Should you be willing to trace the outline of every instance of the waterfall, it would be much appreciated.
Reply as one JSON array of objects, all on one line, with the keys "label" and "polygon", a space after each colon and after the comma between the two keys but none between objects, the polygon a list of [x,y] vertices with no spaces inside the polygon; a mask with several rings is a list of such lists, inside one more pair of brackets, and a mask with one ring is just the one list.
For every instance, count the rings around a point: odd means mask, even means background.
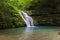
[{"label": "waterfall", "polygon": [[33,19],[25,12],[23,11],[19,11],[20,16],[21,16],[25,23],[26,23],[27,27],[34,27]]}]

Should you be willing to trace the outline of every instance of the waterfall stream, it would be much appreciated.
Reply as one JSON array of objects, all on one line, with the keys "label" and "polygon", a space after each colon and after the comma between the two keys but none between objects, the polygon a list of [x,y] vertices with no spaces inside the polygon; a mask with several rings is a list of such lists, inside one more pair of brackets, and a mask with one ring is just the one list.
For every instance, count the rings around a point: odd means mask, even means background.
[{"label": "waterfall stream", "polygon": [[26,23],[27,27],[33,27],[34,25],[32,17],[30,17],[27,13],[23,11],[19,11],[20,16],[21,16],[25,23]]}]

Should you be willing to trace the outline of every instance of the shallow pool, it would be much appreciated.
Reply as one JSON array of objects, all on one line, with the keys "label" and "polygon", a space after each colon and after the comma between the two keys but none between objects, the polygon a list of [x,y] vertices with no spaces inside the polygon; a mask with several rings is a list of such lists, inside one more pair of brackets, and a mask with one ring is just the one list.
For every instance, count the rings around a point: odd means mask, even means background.
[{"label": "shallow pool", "polygon": [[58,33],[60,32],[60,28],[51,26],[37,26],[33,27],[26,27],[14,28],[2,30],[0,30],[0,40],[60,40],[60,35]]}]

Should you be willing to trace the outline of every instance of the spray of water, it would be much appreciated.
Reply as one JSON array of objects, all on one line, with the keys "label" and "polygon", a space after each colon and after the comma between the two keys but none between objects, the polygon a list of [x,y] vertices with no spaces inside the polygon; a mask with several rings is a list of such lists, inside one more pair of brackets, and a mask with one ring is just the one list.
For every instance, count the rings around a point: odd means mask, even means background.
[{"label": "spray of water", "polygon": [[25,23],[26,23],[27,27],[34,27],[33,19],[25,12],[23,11],[19,11],[20,16],[21,16]]}]

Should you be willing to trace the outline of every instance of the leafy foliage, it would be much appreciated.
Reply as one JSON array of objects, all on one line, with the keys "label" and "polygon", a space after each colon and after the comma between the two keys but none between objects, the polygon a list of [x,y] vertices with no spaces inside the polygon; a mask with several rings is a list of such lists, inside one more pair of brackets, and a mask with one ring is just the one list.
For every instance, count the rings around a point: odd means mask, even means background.
[{"label": "leafy foliage", "polygon": [[[24,22],[18,13],[19,10],[24,10],[24,11],[27,10],[27,11],[30,11],[31,12],[30,15],[33,15],[33,18],[36,20],[37,20],[35,21],[36,22],[36,25],[45,24],[47,23],[47,24],[54,24],[55,23],[57,19],[60,20],[59,18],[60,18],[59,16],[59,14],[57,14],[58,12],[56,13],[56,11],[60,11],[60,6],[59,5],[60,5],[60,2],[59,2],[60,0],[0,0],[0,28],[9,27],[10,28],[10,27],[20,27],[20,26],[24,26],[25,24]],[[56,22],[59,23],[59,21]],[[54,14],[55,12],[56,14]],[[34,15],[36,15],[36,17]],[[37,16],[39,16],[38,18]],[[60,12],[59,13],[60,13]],[[37,18],[36,17],[37,17]],[[36,18],[36,19],[35,18]],[[37,22],[36,22],[37,21]],[[41,21],[41,22],[40,21]]]},{"label": "leafy foliage", "polygon": [[[0,17],[1,15],[0,19],[1,17],[0,22],[0,28],[9,27],[15,27],[24,26],[25,24],[22,19],[18,13],[18,10],[24,10],[28,8],[29,7],[32,0],[0,0],[0,15],[1,13]],[[28,6],[28,4],[29,4],[29,5]]]},{"label": "leafy foliage", "polygon": [[[59,19],[60,20],[59,14],[60,16],[60,5],[59,7],[60,3],[59,1],[60,1],[60,0],[39,0],[35,0],[29,8],[29,11],[30,9],[33,13],[32,16],[35,16],[34,19],[36,22],[35,24],[38,25],[59,25],[60,23]],[[36,18],[36,19],[35,20],[35,18]]]}]

